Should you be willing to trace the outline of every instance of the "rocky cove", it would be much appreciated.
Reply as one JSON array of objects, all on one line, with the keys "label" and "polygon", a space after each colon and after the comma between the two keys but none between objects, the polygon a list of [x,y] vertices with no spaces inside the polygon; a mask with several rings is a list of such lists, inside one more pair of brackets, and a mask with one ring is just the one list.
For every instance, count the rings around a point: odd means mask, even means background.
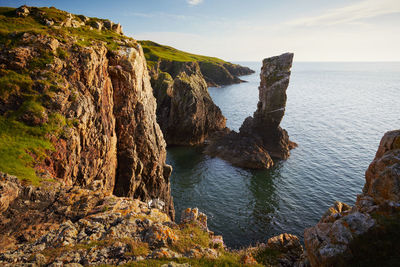
[{"label": "rocky cove", "polygon": [[[344,266],[359,262],[381,245],[378,240],[390,243],[375,260],[382,264],[394,262],[397,249],[394,240],[398,223],[399,131],[388,132],[383,138],[377,153],[366,174],[366,184],[354,207],[339,202],[334,204],[317,225],[306,230],[304,251],[297,237],[289,234],[277,235],[264,244],[240,250],[229,250],[224,246],[223,238],[208,229],[207,216],[196,209],[185,209],[179,223],[174,221],[174,211],[169,178],[173,170],[165,161],[166,155],[163,131],[169,144],[199,144],[215,133],[229,133],[225,126],[225,119],[208,94],[207,85],[222,84],[218,77],[210,76],[199,63],[184,64],[157,60],[157,64],[148,64],[141,46],[134,40],[123,35],[121,26],[110,21],[78,16],[54,9],[23,7],[18,9],[2,8],[1,18],[8,31],[3,31],[0,55],[1,73],[1,97],[0,101],[2,146],[11,145],[15,150],[22,146],[22,157],[12,158],[14,152],[2,153],[0,198],[1,208],[1,248],[0,261],[5,265],[70,266],[107,264],[158,265],[174,262],[194,266],[212,264],[294,266]],[[181,121],[187,122],[182,129],[188,130],[183,137],[179,136]],[[234,73],[233,66],[221,68],[223,73]],[[17,166],[9,167],[7,161],[15,161]],[[23,30],[13,28],[15,24],[24,26]],[[161,114],[170,114],[159,123]],[[253,118],[263,110],[260,105]],[[160,107],[168,111],[159,113]]]}]

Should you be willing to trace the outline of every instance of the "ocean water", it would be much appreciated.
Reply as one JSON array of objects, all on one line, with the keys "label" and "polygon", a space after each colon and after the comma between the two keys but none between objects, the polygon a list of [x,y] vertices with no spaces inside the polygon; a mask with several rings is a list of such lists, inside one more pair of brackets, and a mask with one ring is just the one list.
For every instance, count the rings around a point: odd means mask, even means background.
[{"label": "ocean water", "polygon": [[[375,155],[380,139],[386,131],[400,129],[400,63],[316,63],[294,62],[289,88],[286,112],[281,126],[287,130],[291,139],[300,145],[291,154],[288,160],[278,162],[274,168],[269,170],[251,170],[234,167],[223,160],[202,154],[202,147],[168,147],[168,162],[174,168],[171,180],[172,191],[178,221],[182,210],[188,207],[197,207],[208,216],[209,228],[218,234],[222,234],[227,245],[231,247],[238,248],[265,241],[272,236],[285,232],[295,234],[302,238],[304,229],[315,224],[329,207],[337,200],[353,205],[363,186],[365,171]],[[258,98],[259,75],[261,63],[247,62],[238,62],[257,71],[254,75],[242,77],[247,83],[209,89],[210,94],[227,119],[227,126],[237,131],[244,119],[255,111]]]}]

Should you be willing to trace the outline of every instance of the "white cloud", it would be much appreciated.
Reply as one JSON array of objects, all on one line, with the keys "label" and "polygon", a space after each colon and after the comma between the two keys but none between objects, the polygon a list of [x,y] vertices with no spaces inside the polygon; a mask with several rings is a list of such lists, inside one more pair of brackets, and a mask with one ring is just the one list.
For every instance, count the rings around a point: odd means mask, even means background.
[{"label": "white cloud", "polygon": [[197,5],[203,2],[203,0],[187,0],[188,4],[192,5],[194,5],[192,6]]},{"label": "white cloud", "polygon": [[343,7],[329,10],[325,13],[321,15],[302,18],[288,22],[289,25],[298,26],[329,26],[341,24],[352,23],[356,23],[362,20],[380,16],[385,15],[391,14],[400,13],[400,0],[365,0],[360,2]]}]

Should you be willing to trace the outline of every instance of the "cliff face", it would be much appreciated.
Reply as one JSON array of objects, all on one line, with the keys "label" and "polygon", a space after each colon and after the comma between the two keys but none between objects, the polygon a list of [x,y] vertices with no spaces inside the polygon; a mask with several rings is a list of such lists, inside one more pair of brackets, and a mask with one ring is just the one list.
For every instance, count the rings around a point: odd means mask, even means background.
[{"label": "cliff face", "polygon": [[398,244],[400,220],[400,130],[385,133],[382,139],[375,157],[366,172],[366,182],[362,194],[358,195],[355,206],[351,207],[338,201],[327,212],[315,226],[305,230],[304,239],[308,257],[312,266],[395,266],[400,258],[398,252],[400,248]]},{"label": "cliff face", "polygon": [[160,125],[168,145],[192,145],[201,144],[216,133],[224,130],[226,121],[220,110],[213,102],[207,90],[207,86],[218,86],[244,82],[236,76],[254,73],[254,71],[246,67],[224,61],[220,59],[192,54],[181,51],[168,46],[164,46],[150,41],[139,41],[143,46],[151,76],[152,85],[157,102],[157,120]]},{"label": "cliff face", "polygon": [[[151,70],[155,65],[164,64],[170,65],[172,63],[176,65],[196,62],[198,63],[202,74],[209,87],[215,87],[243,82],[245,82],[236,76],[248,75],[254,73],[250,68],[224,61],[218,58],[199,55],[189,53],[175,49],[175,48],[163,45],[150,41],[138,41],[143,46],[146,58]],[[169,74],[175,77],[175,74],[171,73]]]},{"label": "cliff face", "polygon": [[[51,141],[50,150],[30,148],[30,144],[26,144],[25,152],[31,150],[36,171],[41,177],[62,179],[65,185],[77,185],[83,188],[101,188],[104,192],[147,200],[158,198],[165,202],[165,210],[173,217],[174,213],[169,182],[171,167],[165,164],[166,152],[164,139],[156,120],[156,102],[153,96],[143,51],[136,41],[120,34],[121,28],[108,25],[107,21],[78,17],[68,13],[54,9],[41,9],[24,7],[20,13],[10,10],[3,15],[11,22],[25,23],[34,29],[45,29],[40,31],[1,33],[12,42],[2,43],[0,49],[1,81],[4,85],[0,99],[0,108],[2,119],[6,125],[16,124],[28,129],[26,133],[31,139],[37,138],[44,142]],[[13,86],[13,76],[26,82]],[[104,26],[97,30],[92,28],[96,22]],[[7,134],[10,129],[2,127],[2,133]],[[108,44],[102,40],[111,40]]]},{"label": "cliff face", "polygon": [[246,118],[241,127],[239,133],[232,131],[215,138],[206,149],[206,153],[211,155],[220,157],[240,167],[253,168],[268,168],[273,166],[272,158],[283,159],[287,159],[290,154],[289,150],[297,145],[290,141],[287,132],[279,126],[285,112],[286,100],[286,91],[289,84],[290,70],[293,58],[293,54],[287,53],[280,56],[264,59],[260,76],[261,80],[259,91],[259,101],[253,117]]},{"label": "cliff face", "polygon": [[199,64],[195,62],[167,62],[163,61],[158,63],[157,67],[152,72],[152,84],[155,96],[157,100],[157,118],[165,137],[167,144],[172,145],[191,145],[202,144],[208,137],[225,128],[226,120],[221,111],[213,102],[208,92],[206,83],[200,70]]}]

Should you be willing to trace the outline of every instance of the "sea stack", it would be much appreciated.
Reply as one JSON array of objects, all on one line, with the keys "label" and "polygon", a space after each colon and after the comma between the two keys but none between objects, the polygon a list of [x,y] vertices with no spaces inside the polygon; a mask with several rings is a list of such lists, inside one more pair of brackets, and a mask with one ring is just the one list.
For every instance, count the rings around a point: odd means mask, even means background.
[{"label": "sea stack", "polygon": [[209,146],[206,149],[206,153],[212,156],[217,156],[230,162],[235,165],[240,167],[260,169],[266,169],[273,166],[273,162],[272,158],[281,159],[287,159],[290,154],[290,149],[294,148],[296,144],[290,141],[287,131],[283,129],[279,126],[285,112],[287,96],[286,92],[289,82],[293,58],[293,53],[286,53],[279,56],[264,59],[260,75],[261,81],[259,88],[259,102],[253,116],[246,118],[241,127],[239,133],[231,131],[211,141]]}]

